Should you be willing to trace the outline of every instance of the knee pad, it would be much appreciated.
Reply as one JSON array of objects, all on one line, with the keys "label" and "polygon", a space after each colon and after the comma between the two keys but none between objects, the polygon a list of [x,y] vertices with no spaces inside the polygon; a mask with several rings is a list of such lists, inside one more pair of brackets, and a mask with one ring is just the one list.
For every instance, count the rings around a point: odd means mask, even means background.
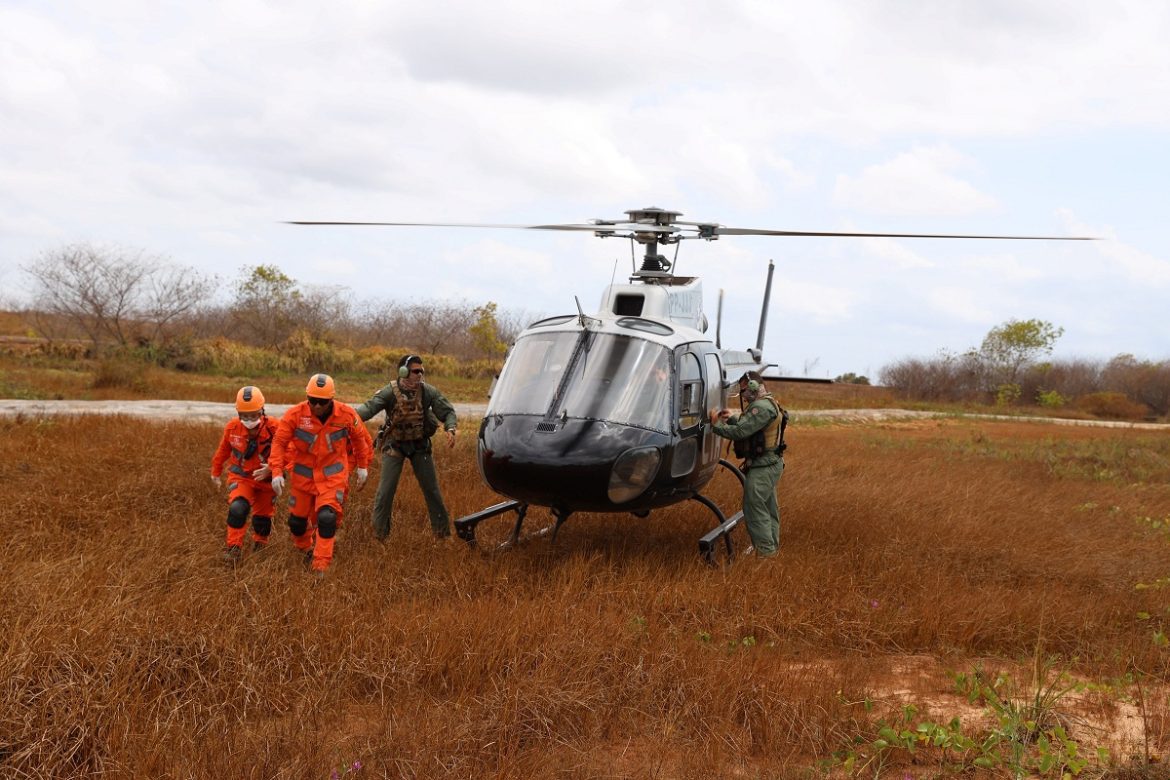
[{"label": "knee pad", "polygon": [[326,506],[317,511],[317,521],[318,535],[320,538],[327,539],[334,537],[338,526],[337,522],[338,518],[336,511],[330,506]]},{"label": "knee pad", "polygon": [[307,530],[308,524],[307,518],[289,514],[287,523],[290,531],[294,536],[301,536],[305,534]]},{"label": "knee pad", "polygon": [[272,525],[270,516],[253,516],[253,532],[259,536],[266,537],[270,534]]},{"label": "knee pad", "polygon": [[234,529],[239,529],[244,527],[250,510],[250,504],[243,498],[236,498],[230,503],[227,520],[227,525]]}]

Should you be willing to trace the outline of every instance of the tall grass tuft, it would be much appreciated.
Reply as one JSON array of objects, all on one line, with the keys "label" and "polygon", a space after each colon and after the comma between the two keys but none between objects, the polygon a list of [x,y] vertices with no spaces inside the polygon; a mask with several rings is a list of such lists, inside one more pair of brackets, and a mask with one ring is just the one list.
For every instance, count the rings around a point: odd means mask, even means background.
[{"label": "tall grass tuft", "polygon": [[151,377],[153,370],[152,365],[124,356],[114,356],[99,360],[96,365],[91,387],[98,390],[109,389],[121,389],[144,395],[150,393],[152,389]]}]

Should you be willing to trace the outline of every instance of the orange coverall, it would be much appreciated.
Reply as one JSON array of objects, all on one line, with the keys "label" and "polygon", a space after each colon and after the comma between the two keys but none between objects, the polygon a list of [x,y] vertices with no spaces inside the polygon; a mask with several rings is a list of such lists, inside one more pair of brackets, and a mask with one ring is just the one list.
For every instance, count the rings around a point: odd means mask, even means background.
[{"label": "orange coverall", "polygon": [[[252,472],[262,467],[268,460],[278,425],[274,419],[263,415],[261,424],[256,430],[256,444],[249,455],[251,433],[237,417],[226,422],[220,443],[212,459],[210,476],[218,478],[226,469],[228,473],[229,508],[237,498],[246,501],[252,513],[254,541],[260,545],[266,544],[270,533],[274,494],[270,476],[258,481],[252,477]],[[229,514],[226,536],[226,547],[241,547],[246,531],[243,521],[248,515],[236,519],[241,525],[235,529],[231,521],[233,512]]]},{"label": "orange coverall", "polygon": [[351,466],[368,469],[372,458],[372,439],[363,422],[351,406],[335,399],[329,417],[322,421],[312,413],[306,401],[290,407],[281,418],[274,439],[269,462],[273,478],[289,472],[289,525],[295,547],[304,551],[313,550],[312,567],[314,571],[326,571],[333,556],[334,537],[347,493]]}]

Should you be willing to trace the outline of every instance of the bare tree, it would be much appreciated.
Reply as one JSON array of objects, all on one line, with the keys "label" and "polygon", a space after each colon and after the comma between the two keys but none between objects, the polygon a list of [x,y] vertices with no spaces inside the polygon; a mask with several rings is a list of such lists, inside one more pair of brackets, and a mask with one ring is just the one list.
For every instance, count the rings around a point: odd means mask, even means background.
[{"label": "bare tree", "polygon": [[141,315],[144,322],[150,330],[147,336],[150,341],[166,344],[171,340],[175,326],[179,323],[193,320],[212,298],[218,285],[215,276],[204,276],[193,268],[167,264],[156,266],[146,279]]},{"label": "bare tree", "polygon": [[416,344],[420,350],[433,354],[441,352],[466,352],[470,347],[469,327],[475,322],[474,307],[463,301],[453,302],[432,301],[409,305],[406,312],[406,334],[408,343]]},{"label": "bare tree", "polygon": [[45,336],[51,338],[57,334],[50,324],[53,319],[69,321],[98,348],[109,342],[124,348],[140,336],[156,337],[164,334],[169,326],[207,301],[213,289],[213,279],[202,277],[196,270],[171,265],[140,250],[132,251],[77,244],[46,252],[22,269],[32,279],[33,309],[43,315],[32,320]]},{"label": "bare tree", "polygon": [[406,312],[405,307],[393,301],[377,300],[368,300],[357,303],[353,310],[353,320],[354,338],[363,346],[376,345],[383,346],[404,344],[405,340],[402,335],[405,329]]},{"label": "bare tree", "polygon": [[298,326],[306,330],[313,340],[336,342],[343,335],[352,335],[353,309],[348,288],[337,285],[332,286],[312,286],[303,291],[293,306],[293,314]]}]

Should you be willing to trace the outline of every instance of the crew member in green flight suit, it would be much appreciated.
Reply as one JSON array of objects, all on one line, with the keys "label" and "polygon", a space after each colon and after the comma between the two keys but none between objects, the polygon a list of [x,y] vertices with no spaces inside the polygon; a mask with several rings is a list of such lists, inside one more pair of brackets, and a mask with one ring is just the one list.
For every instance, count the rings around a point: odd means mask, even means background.
[{"label": "crew member in green flight suit", "polygon": [[376,538],[383,540],[390,534],[392,506],[405,461],[409,460],[424,496],[433,533],[438,539],[450,536],[450,519],[441,494],[433,459],[431,439],[441,422],[447,435],[449,447],[455,447],[457,419],[454,408],[438,389],[422,381],[425,371],[422,358],[416,355],[406,355],[398,362],[397,379],[376,392],[370,399],[354,408],[364,422],[385,410],[385,421],[378,435],[378,449],[382,451],[381,474],[373,511],[373,525]]},{"label": "crew member in green flight suit", "polygon": [[729,409],[711,410],[710,418],[715,434],[734,441],[736,454],[745,459],[742,467],[745,474],[743,509],[747,529],[757,556],[764,558],[775,556],[779,548],[779,512],[776,495],[777,485],[784,471],[783,451],[786,447],[783,437],[788,415],[767,390],[759,373],[749,370],[738,380],[742,412],[736,415]]}]

